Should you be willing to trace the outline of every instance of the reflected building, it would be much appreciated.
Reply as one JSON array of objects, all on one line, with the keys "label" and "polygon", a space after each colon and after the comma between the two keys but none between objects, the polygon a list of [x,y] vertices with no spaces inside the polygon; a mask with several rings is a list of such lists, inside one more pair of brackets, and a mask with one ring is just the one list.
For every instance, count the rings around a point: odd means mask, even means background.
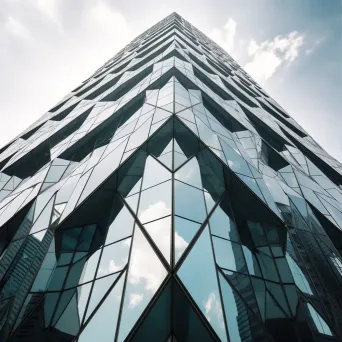
[{"label": "reflected building", "polygon": [[0,340],[16,342],[46,341],[53,342],[133,341],[190,342],[226,341],[237,342],[340,341],[342,336],[342,232],[342,165],[326,153],[290,115],[273,99],[222,49],[178,14],[173,13],[136,38],[16,138],[0,149]]}]

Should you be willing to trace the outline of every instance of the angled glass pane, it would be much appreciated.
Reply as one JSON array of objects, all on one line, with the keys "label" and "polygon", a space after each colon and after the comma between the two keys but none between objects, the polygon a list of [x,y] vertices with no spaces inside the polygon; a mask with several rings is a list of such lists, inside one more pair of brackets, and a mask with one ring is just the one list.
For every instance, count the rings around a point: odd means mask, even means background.
[{"label": "angled glass pane", "polygon": [[177,179],[183,182],[196,187],[202,190],[203,187],[202,184],[201,176],[200,167],[196,158],[194,157],[193,157],[175,173],[175,179]]},{"label": "angled glass pane", "polygon": [[201,191],[191,186],[185,184],[175,180],[175,214],[188,219],[193,220],[200,223],[203,222],[206,216],[206,210],[205,208],[203,191]]},{"label": "angled glass pane", "polygon": [[171,215],[170,217],[163,218],[144,225],[144,227],[155,243],[156,245],[162,253],[166,260],[170,263],[171,243]]},{"label": "angled glass pane", "polygon": [[181,266],[177,273],[182,282],[191,294],[197,304],[213,328],[221,339],[221,341],[227,341],[227,338],[225,328],[223,321],[224,318],[221,303],[220,294],[218,288],[216,271],[208,226],[202,233]]},{"label": "angled glass pane", "polygon": [[171,173],[157,161],[152,157],[148,156],[146,160],[143,179],[142,190],[158,184],[170,179],[171,179]]},{"label": "angled glass pane", "polygon": [[138,226],[136,226],[134,234],[132,250],[129,265],[127,281],[121,318],[120,323],[120,328],[118,337],[118,341],[124,341],[126,337],[151,299],[162,283],[167,273],[166,270],[146,239]]},{"label": "angled glass pane", "polygon": [[125,275],[124,273],[118,282],[112,289],[85,328],[81,333],[78,340],[80,342],[92,342],[96,341],[111,342],[114,340],[116,330],[119,311]]},{"label": "angled glass pane", "polygon": [[168,181],[161,184],[148,189],[141,192],[138,214],[138,217],[142,223],[146,223],[171,214],[171,200],[172,202],[171,193],[171,181]]}]

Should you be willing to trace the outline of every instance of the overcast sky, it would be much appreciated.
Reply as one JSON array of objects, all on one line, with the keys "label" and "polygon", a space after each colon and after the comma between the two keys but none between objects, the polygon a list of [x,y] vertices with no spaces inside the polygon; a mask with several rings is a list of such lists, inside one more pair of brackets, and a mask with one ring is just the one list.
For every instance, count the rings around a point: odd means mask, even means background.
[{"label": "overcast sky", "polygon": [[78,85],[131,40],[161,19],[175,11],[226,49],[265,89],[273,97],[332,155],[342,161],[342,117],[341,113],[342,95],[342,6],[340,0],[175,0],[168,1],[156,0],[133,1],[103,0],[0,0],[0,113],[1,117],[0,132],[0,146],[4,145],[42,115],[70,91]]}]

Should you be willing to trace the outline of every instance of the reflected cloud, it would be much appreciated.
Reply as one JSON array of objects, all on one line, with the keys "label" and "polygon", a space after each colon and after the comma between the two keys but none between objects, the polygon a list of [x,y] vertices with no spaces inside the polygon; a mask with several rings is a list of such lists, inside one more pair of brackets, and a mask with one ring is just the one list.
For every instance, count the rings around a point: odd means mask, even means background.
[{"label": "reflected cloud", "polygon": [[211,292],[208,297],[204,304],[205,310],[205,314],[208,321],[211,322],[217,319],[222,327],[224,327],[223,314],[220,301],[216,297],[215,293]]},{"label": "reflected cloud", "polygon": [[128,308],[131,309],[132,309],[136,306],[142,301],[144,296],[143,294],[135,293],[131,293],[130,295]]}]

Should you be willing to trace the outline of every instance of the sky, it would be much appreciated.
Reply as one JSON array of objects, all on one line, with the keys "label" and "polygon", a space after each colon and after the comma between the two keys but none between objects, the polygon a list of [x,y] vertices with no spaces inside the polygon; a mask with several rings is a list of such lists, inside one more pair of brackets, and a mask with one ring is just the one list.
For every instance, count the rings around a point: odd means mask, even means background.
[{"label": "sky", "polygon": [[156,0],[132,1],[102,0],[0,0],[0,118],[0,147],[7,143],[41,116],[134,38],[163,18],[175,11],[223,47],[275,100],[279,102],[298,123],[331,155],[342,162],[342,114],[342,6],[340,0],[188,0],[174,0],[170,1]]}]

